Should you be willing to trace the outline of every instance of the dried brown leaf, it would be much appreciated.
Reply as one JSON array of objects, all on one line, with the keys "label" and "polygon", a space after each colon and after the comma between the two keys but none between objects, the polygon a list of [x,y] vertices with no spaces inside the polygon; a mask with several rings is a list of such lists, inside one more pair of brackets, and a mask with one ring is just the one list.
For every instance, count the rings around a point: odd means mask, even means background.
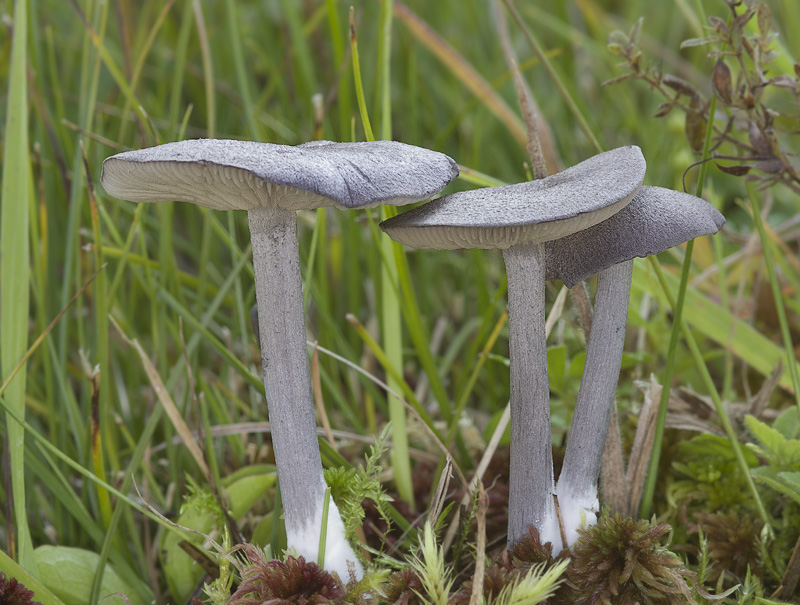
[{"label": "dried brown leaf", "polygon": [[730,69],[722,59],[718,59],[712,73],[712,80],[714,89],[719,99],[726,104],[730,105],[732,101],[732,79]]},{"label": "dried brown leaf", "polygon": [[771,147],[764,133],[753,120],[751,122],[748,134],[749,142],[759,155],[764,156],[770,156],[772,153]]},{"label": "dried brown leaf", "polygon": [[751,170],[751,166],[747,165],[742,165],[724,166],[718,163],[719,162],[714,162],[717,167],[723,172],[730,175],[735,176],[744,176],[748,174]]},{"label": "dried brown leaf", "polygon": [[775,174],[779,172],[783,169],[783,164],[781,160],[777,158],[771,158],[771,159],[755,163],[753,167],[760,171],[765,172],[771,174]]},{"label": "dried brown leaf", "polygon": [[711,26],[719,33],[727,33],[728,29],[727,25],[724,20],[719,17],[715,16],[710,16],[708,19]]},{"label": "dried brown leaf", "polygon": [[783,88],[796,89],[800,89],[800,82],[790,76],[786,75],[781,75],[770,79],[769,83],[775,86]]},{"label": "dried brown leaf", "polygon": [[692,84],[685,80],[676,76],[669,74],[665,74],[662,78],[662,83],[668,87],[682,95],[686,96],[693,100],[694,103],[699,103],[701,96],[698,90]]},{"label": "dried brown leaf", "polygon": [[702,150],[704,145],[707,122],[704,116],[698,113],[687,113],[685,120],[685,132],[689,143],[693,150],[699,154]]}]

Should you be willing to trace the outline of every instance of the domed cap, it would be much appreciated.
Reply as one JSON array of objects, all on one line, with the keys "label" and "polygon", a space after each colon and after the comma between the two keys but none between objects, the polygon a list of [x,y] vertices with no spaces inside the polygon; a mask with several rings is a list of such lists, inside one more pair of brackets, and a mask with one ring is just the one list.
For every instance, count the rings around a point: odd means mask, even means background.
[{"label": "domed cap", "polygon": [[601,223],[582,231],[546,244],[546,280],[560,279],[569,287],[615,264],[635,258],[658,254],[672,247],[700,236],[716,233],[725,224],[725,218],[711,204],[700,198],[673,190],[657,187],[642,187],[631,202],[619,212]]},{"label": "domed cap", "polygon": [[539,180],[512,185],[466,191],[445,196],[385,221],[379,226],[393,239],[413,248],[453,249],[466,248],[507,248],[523,242],[539,243],[560,238],[604,221],[630,202],[643,181],[646,164],[638,146],[628,146],[601,153],[559,173]]},{"label": "domed cap", "polygon": [[398,205],[424,200],[439,192],[459,174],[457,165],[450,157],[427,149],[392,141],[345,143],[318,141],[296,146],[233,140],[199,139],[176,142],[114,155],[104,160],[101,181],[108,194],[134,202],[184,201],[218,210],[245,210],[272,205],[291,210],[309,209],[332,205],[342,209],[370,208],[381,204]]}]

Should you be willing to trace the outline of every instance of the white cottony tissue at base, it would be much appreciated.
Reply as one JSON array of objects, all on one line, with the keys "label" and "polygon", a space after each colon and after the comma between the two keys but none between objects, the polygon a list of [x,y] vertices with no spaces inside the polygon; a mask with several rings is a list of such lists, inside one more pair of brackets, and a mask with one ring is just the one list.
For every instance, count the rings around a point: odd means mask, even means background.
[{"label": "white cottony tissue at base", "polygon": [[[327,518],[326,546],[325,550],[324,567],[327,571],[335,571],[344,584],[350,580],[349,562],[354,572],[356,580],[362,580],[364,571],[362,566],[345,536],[345,531],[338,508],[331,498]],[[321,503],[311,520],[307,523],[300,527],[287,527],[287,545],[296,551],[299,556],[303,556],[308,562],[318,562],[320,531],[322,524],[322,514],[323,508]]]},{"label": "white cottony tissue at base", "polygon": [[565,494],[559,495],[558,502],[560,513],[562,526],[566,540],[566,546],[572,546],[579,539],[578,529],[588,527],[596,524],[599,510],[599,502],[596,495],[589,495],[582,498]]}]

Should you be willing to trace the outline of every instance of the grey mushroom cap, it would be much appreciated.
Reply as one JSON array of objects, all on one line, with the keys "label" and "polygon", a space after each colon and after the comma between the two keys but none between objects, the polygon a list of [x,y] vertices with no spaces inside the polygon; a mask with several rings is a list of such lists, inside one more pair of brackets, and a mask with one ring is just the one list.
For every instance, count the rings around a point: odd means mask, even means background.
[{"label": "grey mushroom cap", "polygon": [[410,247],[440,249],[481,248],[507,248],[523,242],[538,243],[560,238],[606,220],[630,202],[641,185],[647,165],[638,146],[628,146],[601,153],[559,173],[539,180],[512,185],[465,191],[445,196],[385,221],[379,226],[393,239]]},{"label": "grey mushroom cap", "polygon": [[695,196],[664,188],[647,186],[640,189],[632,201],[625,208],[605,221],[578,233],[546,243],[546,280],[561,279],[569,288],[613,265],[635,258],[658,254],[672,247],[701,236],[715,233],[721,229],[725,222],[723,215],[707,202]]},{"label": "grey mushroom cap", "polygon": [[393,141],[345,143],[318,141],[296,146],[234,140],[197,139],[176,142],[114,155],[104,160],[101,182],[108,193],[118,198],[137,202],[184,201],[219,210],[248,210],[259,207],[276,206],[290,210],[310,209],[331,205],[341,209],[371,208],[381,204],[400,205],[424,200],[439,192],[460,173],[453,158],[434,151]]}]

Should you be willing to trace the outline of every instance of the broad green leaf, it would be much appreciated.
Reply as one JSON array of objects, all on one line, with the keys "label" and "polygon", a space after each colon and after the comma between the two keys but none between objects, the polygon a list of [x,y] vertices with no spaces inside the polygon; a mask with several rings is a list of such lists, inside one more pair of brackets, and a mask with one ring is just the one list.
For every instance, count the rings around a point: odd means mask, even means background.
[{"label": "broad green leaf", "polygon": [[796,407],[790,407],[780,414],[778,418],[773,423],[773,427],[789,440],[797,437],[800,430],[800,415]]},{"label": "broad green leaf", "polygon": [[585,351],[574,356],[571,360],[568,375],[571,379],[575,378],[580,379],[582,376],[585,364],[586,355]]},{"label": "broad green leaf", "polygon": [[756,447],[750,444],[751,449],[758,450],[758,453],[774,464],[778,461],[778,454],[785,439],[780,433],[763,422],[750,415],[746,415],[745,422],[749,429],[760,443],[762,447]]},{"label": "broad green leaf", "polygon": [[[204,573],[202,568],[184,551],[180,544],[184,539],[172,532],[163,534],[160,551],[162,567],[171,591],[177,602],[185,602],[193,592]],[[193,536],[190,541],[199,547],[203,542],[202,534],[208,534],[221,523],[220,513],[216,499],[209,490],[202,490],[188,498],[177,521],[178,526],[193,529],[200,533]],[[270,472],[256,475],[246,475],[238,479],[225,488],[230,504],[232,517],[237,521],[275,484],[277,477],[273,468]]]},{"label": "broad green leaf", "polygon": [[[179,536],[171,532],[165,532],[162,536],[159,552],[162,570],[167,581],[170,591],[177,602],[186,602],[204,573],[202,568],[179,546],[183,539]],[[202,544],[203,540],[202,534],[208,535],[218,522],[219,512],[216,508],[216,502],[209,490],[204,490],[192,496],[183,504],[181,516],[175,521],[179,526],[194,530],[200,533],[192,536],[190,542],[196,545]]]},{"label": "broad green leaf", "polygon": [[244,516],[256,502],[262,498],[269,488],[275,484],[277,479],[276,472],[271,473],[244,477],[231,484],[226,490],[231,506],[233,518],[238,520]]},{"label": "broad green leaf", "polygon": [[548,373],[550,389],[556,393],[562,396],[564,387],[567,359],[566,347],[563,345],[557,345],[548,347],[547,352]]},{"label": "broad green leaf", "polygon": [[[711,339],[723,347],[730,347],[734,354],[765,377],[770,375],[779,362],[786,364],[784,349],[776,345],[750,325],[734,316],[719,304],[690,285],[687,289],[683,316],[695,332]],[[632,290],[647,292],[659,301],[666,309],[670,307],[655,276],[651,275],[645,263],[635,262],[634,267]],[[678,292],[678,276],[665,272],[666,281],[671,291]],[[780,386],[792,393],[792,383],[787,369],[780,378]]]},{"label": "broad green leaf", "polygon": [[[49,589],[66,605],[86,605],[89,600],[93,580],[99,560],[99,555],[91,551],[70,547],[45,545],[37,548],[34,552],[43,584]],[[110,564],[106,564],[100,594],[101,599],[108,597],[103,601],[104,605],[123,605],[127,602],[121,595],[125,596],[129,605],[148,605],[138,595],[138,591],[134,590],[119,577]]]},{"label": "broad green leaf", "polygon": [[[795,502],[800,503],[800,473],[782,473],[773,467],[760,467],[751,470],[752,475],[755,480],[793,499]],[[789,475],[792,477],[788,478],[784,475]]]}]

